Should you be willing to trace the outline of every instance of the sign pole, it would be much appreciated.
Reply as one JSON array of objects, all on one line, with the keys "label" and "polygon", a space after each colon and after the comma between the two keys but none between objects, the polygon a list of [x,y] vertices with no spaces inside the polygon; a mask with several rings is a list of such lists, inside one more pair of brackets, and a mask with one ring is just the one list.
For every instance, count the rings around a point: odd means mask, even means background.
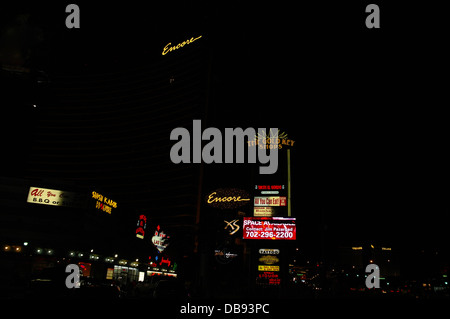
[{"label": "sign pole", "polygon": [[290,150],[288,147],[287,152],[287,172],[288,176],[287,193],[288,191],[287,197],[288,215],[288,217],[291,217],[291,174],[290,155]]}]

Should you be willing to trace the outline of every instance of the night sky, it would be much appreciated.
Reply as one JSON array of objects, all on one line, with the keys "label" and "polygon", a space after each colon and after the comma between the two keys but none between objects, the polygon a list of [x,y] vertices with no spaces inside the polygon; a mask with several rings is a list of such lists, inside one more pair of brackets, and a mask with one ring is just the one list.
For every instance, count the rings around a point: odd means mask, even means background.
[{"label": "night sky", "polygon": [[[20,28],[16,20],[19,14],[30,13],[24,45],[32,53],[26,63],[32,68],[43,70],[49,75],[106,74],[112,70],[126,73],[161,58],[162,47],[169,42],[178,43],[193,36],[202,35],[202,39],[182,49],[189,50],[197,44],[210,52],[211,61],[204,61],[205,70],[210,67],[208,125],[218,127],[276,127],[288,133],[296,142],[293,152],[293,207],[298,218],[302,218],[298,233],[300,243],[314,251],[319,245],[319,234],[323,233],[328,243],[349,243],[372,240],[406,247],[426,245],[448,249],[448,124],[444,115],[444,81],[438,77],[442,73],[444,50],[437,23],[410,22],[412,7],[393,6],[383,2],[381,30],[369,30],[364,27],[365,4],[302,4],[290,7],[277,6],[273,3],[253,5],[214,4],[189,1],[182,5],[168,4],[159,6],[108,2],[102,6],[80,1],[81,29],[65,29],[65,2],[50,6],[39,3],[1,10],[3,36],[7,27]],[[33,136],[29,125],[35,115],[24,103],[23,109],[10,110],[2,103],[4,114],[11,112],[13,121],[3,119],[4,139],[14,128]],[[29,153],[27,147],[6,140],[4,157],[10,157],[10,164]],[[217,180],[231,183],[230,171],[217,172]],[[124,174],[117,177],[116,184],[127,182],[129,177]],[[175,126],[169,126],[159,129],[167,133]],[[44,103],[49,97],[37,94]],[[130,78],[129,89],[136,84]],[[169,153],[161,155],[168,162]],[[170,142],[169,135],[160,137]],[[93,156],[92,165],[97,165]]]}]

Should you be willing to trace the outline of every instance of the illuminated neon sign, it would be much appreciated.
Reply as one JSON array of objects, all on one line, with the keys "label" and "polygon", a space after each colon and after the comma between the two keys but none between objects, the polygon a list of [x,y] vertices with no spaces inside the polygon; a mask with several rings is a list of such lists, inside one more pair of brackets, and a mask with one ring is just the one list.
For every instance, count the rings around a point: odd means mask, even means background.
[{"label": "illuminated neon sign", "polygon": [[207,204],[213,207],[223,209],[231,209],[239,207],[244,205],[250,202],[250,197],[246,191],[234,188],[222,188],[214,191],[207,195],[206,200]]},{"label": "illuminated neon sign", "polygon": [[274,133],[271,128],[267,134],[264,130],[262,133],[258,133],[255,137],[253,141],[247,141],[248,146],[257,146],[261,149],[282,149],[283,145],[288,147],[294,145],[295,141],[287,138],[288,137],[287,133],[278,130]]},{"label": "illuminated neon sign", "polygon": [[95,205],[96,209],[106,212],[109,214],[111,214],[113,208],[117,208],[117,202],[113,201],[113,200],[94,191],[92,193],[92,198],[96,199],[97,200]]},{"label": "illuminated neon sign", "polygon": [[145,231],[147,219],[145,215],[140,215],[139,218],[137,225],[136,232],[136,237],[142,239],[144,239],[145,233]]},{"label": "illuminated neon sign", "polygon": [[228,229],[226,228],[230,227],[229,234],[230,235],[232,235],[236,233],[240,228],[240,226],[236,224],[239,220],[240,219],[236,219],[229,222],[225,220],[223,221],[227,224],[226,225],[224,229]]},{"label": "illuminated neon sign", "polygon": [[202,37],[200,34],[200,36],[196,38],[192,37],[191,38],[180,43],[175,46],[171,46],[171,45],[170,41],[164,48],[162,52],[162,55],[166,55],[169,52],[177,50],[182,47],[183,47],[188,44],[190,44],[197,40],[201,38]]},{"label": "illuminated neon sign", "polygon": [[162,252],[169,244],[167,241],[170,237],[171,236],[167,236],[163,231],[160,231],[160,226],[158,225],[154,235],[152,238],[152,242],[158,250],[160,252]]}]

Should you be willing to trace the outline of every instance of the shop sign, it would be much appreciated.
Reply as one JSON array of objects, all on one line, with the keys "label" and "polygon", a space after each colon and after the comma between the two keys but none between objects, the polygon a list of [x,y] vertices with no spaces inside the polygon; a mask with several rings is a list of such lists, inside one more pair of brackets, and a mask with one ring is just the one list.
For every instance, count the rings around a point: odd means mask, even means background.
[{"label": "shop sign", "polygon": [[267,133],[263,130],[255,136],[254,140],[247,141],[248,146],[256,146],[262,149],[281,149],[284,147],[292,147],[296,141],[288,138],[288,134],[284,132],[280,132],[280,130],[274,131],[273,132],[271,128]]},{"label": "shop sign", "polygon": [[280,251],[279,249],[266,249],[262,248],[260,249],[259,250],[259,254],[264,255],[277,255],[281,252]]}]

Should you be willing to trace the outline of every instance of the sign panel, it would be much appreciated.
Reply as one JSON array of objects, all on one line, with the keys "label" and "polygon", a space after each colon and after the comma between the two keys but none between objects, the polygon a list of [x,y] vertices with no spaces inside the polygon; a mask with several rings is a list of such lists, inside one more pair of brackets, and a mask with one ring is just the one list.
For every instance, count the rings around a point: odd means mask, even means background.
[{"label": "sign panel", "polygon": [[260,285],[280,285],[281,281],[280,270],[280,250],[273,248],[260,248],[258,251],[259,255],[257,265],[258,274],[256,279],[256,283]]},{"label": "sign panel", "polygon": [[37,187],[30,187],[27,199],[27,202],[37,204],[49,205],[54,206],[66,206],[75,207],[80,206],[81,203],[80,196],[73,192],[68,192],[60,190],[49,189]]},{"label": "sign panel", "polygon": [[254,186],[253,209],[253,217],[278,217],[287,216],[287,196],[285,185],[281,184],[258,184]]},{"label": "sign panel", "polygon": [[279,271],[279,266],[277,265],[258,265],[258,271]]},{"label": "sign panel", "polygon": [[260,206],[286,206],[286,197],[282,196],[267,196],[263,197],[254,197],[254,205],[255,207]]},{"label": "sign panel", "polygon": [[295,218],[271,217],[244,217],[243,226],[243,239],[253,239],[276,240],[296,240],[296,229]]},{"label": "sign panel", "polygon": [[271,207],[254,207],[254,216],[257,217],[271,217],[273,214],[273,208]]}]

